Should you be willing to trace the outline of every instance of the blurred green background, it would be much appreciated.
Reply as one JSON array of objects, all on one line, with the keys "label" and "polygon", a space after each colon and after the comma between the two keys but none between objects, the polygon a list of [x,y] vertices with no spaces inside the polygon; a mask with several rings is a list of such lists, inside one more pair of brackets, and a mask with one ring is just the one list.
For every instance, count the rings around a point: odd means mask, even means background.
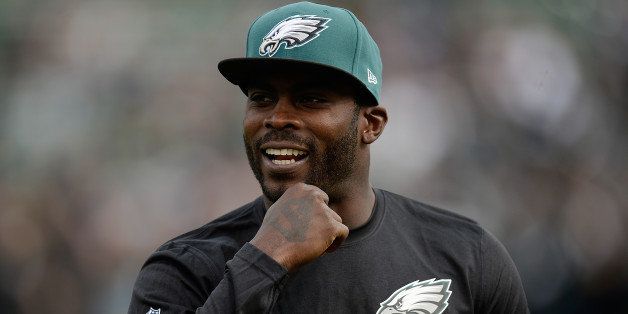
[{"label": "blurred green background", "polygon": [[[241,141],[241,123],[245,99],[238,88],[227,83],[215,68],[219,60],[243,55],[246,30],[255,17],[287,1],[154,1],[0,0],[0,313],[126,313],[133,281],[147,255],[169,238],[196,227],[261,194],[248,166]],[[381,48],[384,67],[382,104],[389,109],[390,119],[383,136],[372,147],[372,184],[479,220],[506,245],[520,271],[533,313],[628,313],[628,104],[628,1],[433,1],[324,1],[350,9],[363,21]]]}]

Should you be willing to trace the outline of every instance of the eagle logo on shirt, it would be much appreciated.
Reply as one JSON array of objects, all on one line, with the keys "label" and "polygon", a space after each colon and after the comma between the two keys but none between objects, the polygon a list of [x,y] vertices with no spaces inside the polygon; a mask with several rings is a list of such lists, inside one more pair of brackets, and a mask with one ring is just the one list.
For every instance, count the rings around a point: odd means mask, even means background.
[{"label": "eagle logo on shirt", "polygon": [[263,56],[267,55],[271,57],[276,53],[282,44],[284,44],[285,49],[290,49],[304,45],[318,37],[321,32],[327,28],[326,24],[332,19],[325,18],[314,15],[294,15],[283,20],[274,26],[270,31],[263,39],[259,49],[259,54]]},{"label": "eagle logo on shirt", "polygon": [[146,314],[159,314],[161,313],[161,309],[160,308],[156,309],[153,309],[152,306]]},{"label": "eagle logo on shirt", "polygon": [[442,314],[449,304],[448,301],[452,293],[449,289],[451,283],[451,279],[443,279],[437,280],[432,279],[421,281],[418,280],[410,283],[398,289],[387,299],[381,303],[377,314],[400,314],[404,313],[421,314]]}]

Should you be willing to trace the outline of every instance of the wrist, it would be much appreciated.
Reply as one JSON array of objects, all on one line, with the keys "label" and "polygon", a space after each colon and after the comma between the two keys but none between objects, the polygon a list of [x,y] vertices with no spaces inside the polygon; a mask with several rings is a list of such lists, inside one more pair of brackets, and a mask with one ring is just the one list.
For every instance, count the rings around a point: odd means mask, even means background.
[{"label": "wrist", "polygon": [[277,244],[279,240],[275,241],[272,239],[266,240],[255,237],[249,243],[265,254],[283,267],[290,271],[292,270],[292,265],[287,261],[289,260]]}]

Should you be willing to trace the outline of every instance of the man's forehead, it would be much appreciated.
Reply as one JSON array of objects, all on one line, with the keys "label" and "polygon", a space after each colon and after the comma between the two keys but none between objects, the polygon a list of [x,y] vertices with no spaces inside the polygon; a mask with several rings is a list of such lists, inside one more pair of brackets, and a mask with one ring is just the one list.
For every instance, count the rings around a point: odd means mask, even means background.
[{"label": "man's forehead", "polygon": [[268,73],[263,75],[258,75],[250,79],[246,88],[260,88],[276,90],[277,89],[285,89],[293,91],[306,90],[325,90],[337,93],[346,94],[354,94],[353,82],[350,80],[332,73],[324,73],[308,71],[292,72],[283,72]]}]

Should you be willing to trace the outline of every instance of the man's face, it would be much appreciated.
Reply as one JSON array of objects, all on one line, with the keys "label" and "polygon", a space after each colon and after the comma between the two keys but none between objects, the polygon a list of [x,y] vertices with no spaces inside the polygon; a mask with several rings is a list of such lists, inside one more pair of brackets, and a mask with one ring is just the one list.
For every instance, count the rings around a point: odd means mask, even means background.
[{"label": "man's face", "polygon": [[255,176],[260,183],[264,194],[273,203],[292,185],[299,182],[315,185],[327,193],[333,199],[342,183],[346,183],[353,176],[357,150],[359,143],[357,125],[359,109],[355,102],[352,90],[340,81],[320,79],[312,80],[309,76],[305,73],[281,77],[277,75],[249,84],[243,136],[249,162]]}]

